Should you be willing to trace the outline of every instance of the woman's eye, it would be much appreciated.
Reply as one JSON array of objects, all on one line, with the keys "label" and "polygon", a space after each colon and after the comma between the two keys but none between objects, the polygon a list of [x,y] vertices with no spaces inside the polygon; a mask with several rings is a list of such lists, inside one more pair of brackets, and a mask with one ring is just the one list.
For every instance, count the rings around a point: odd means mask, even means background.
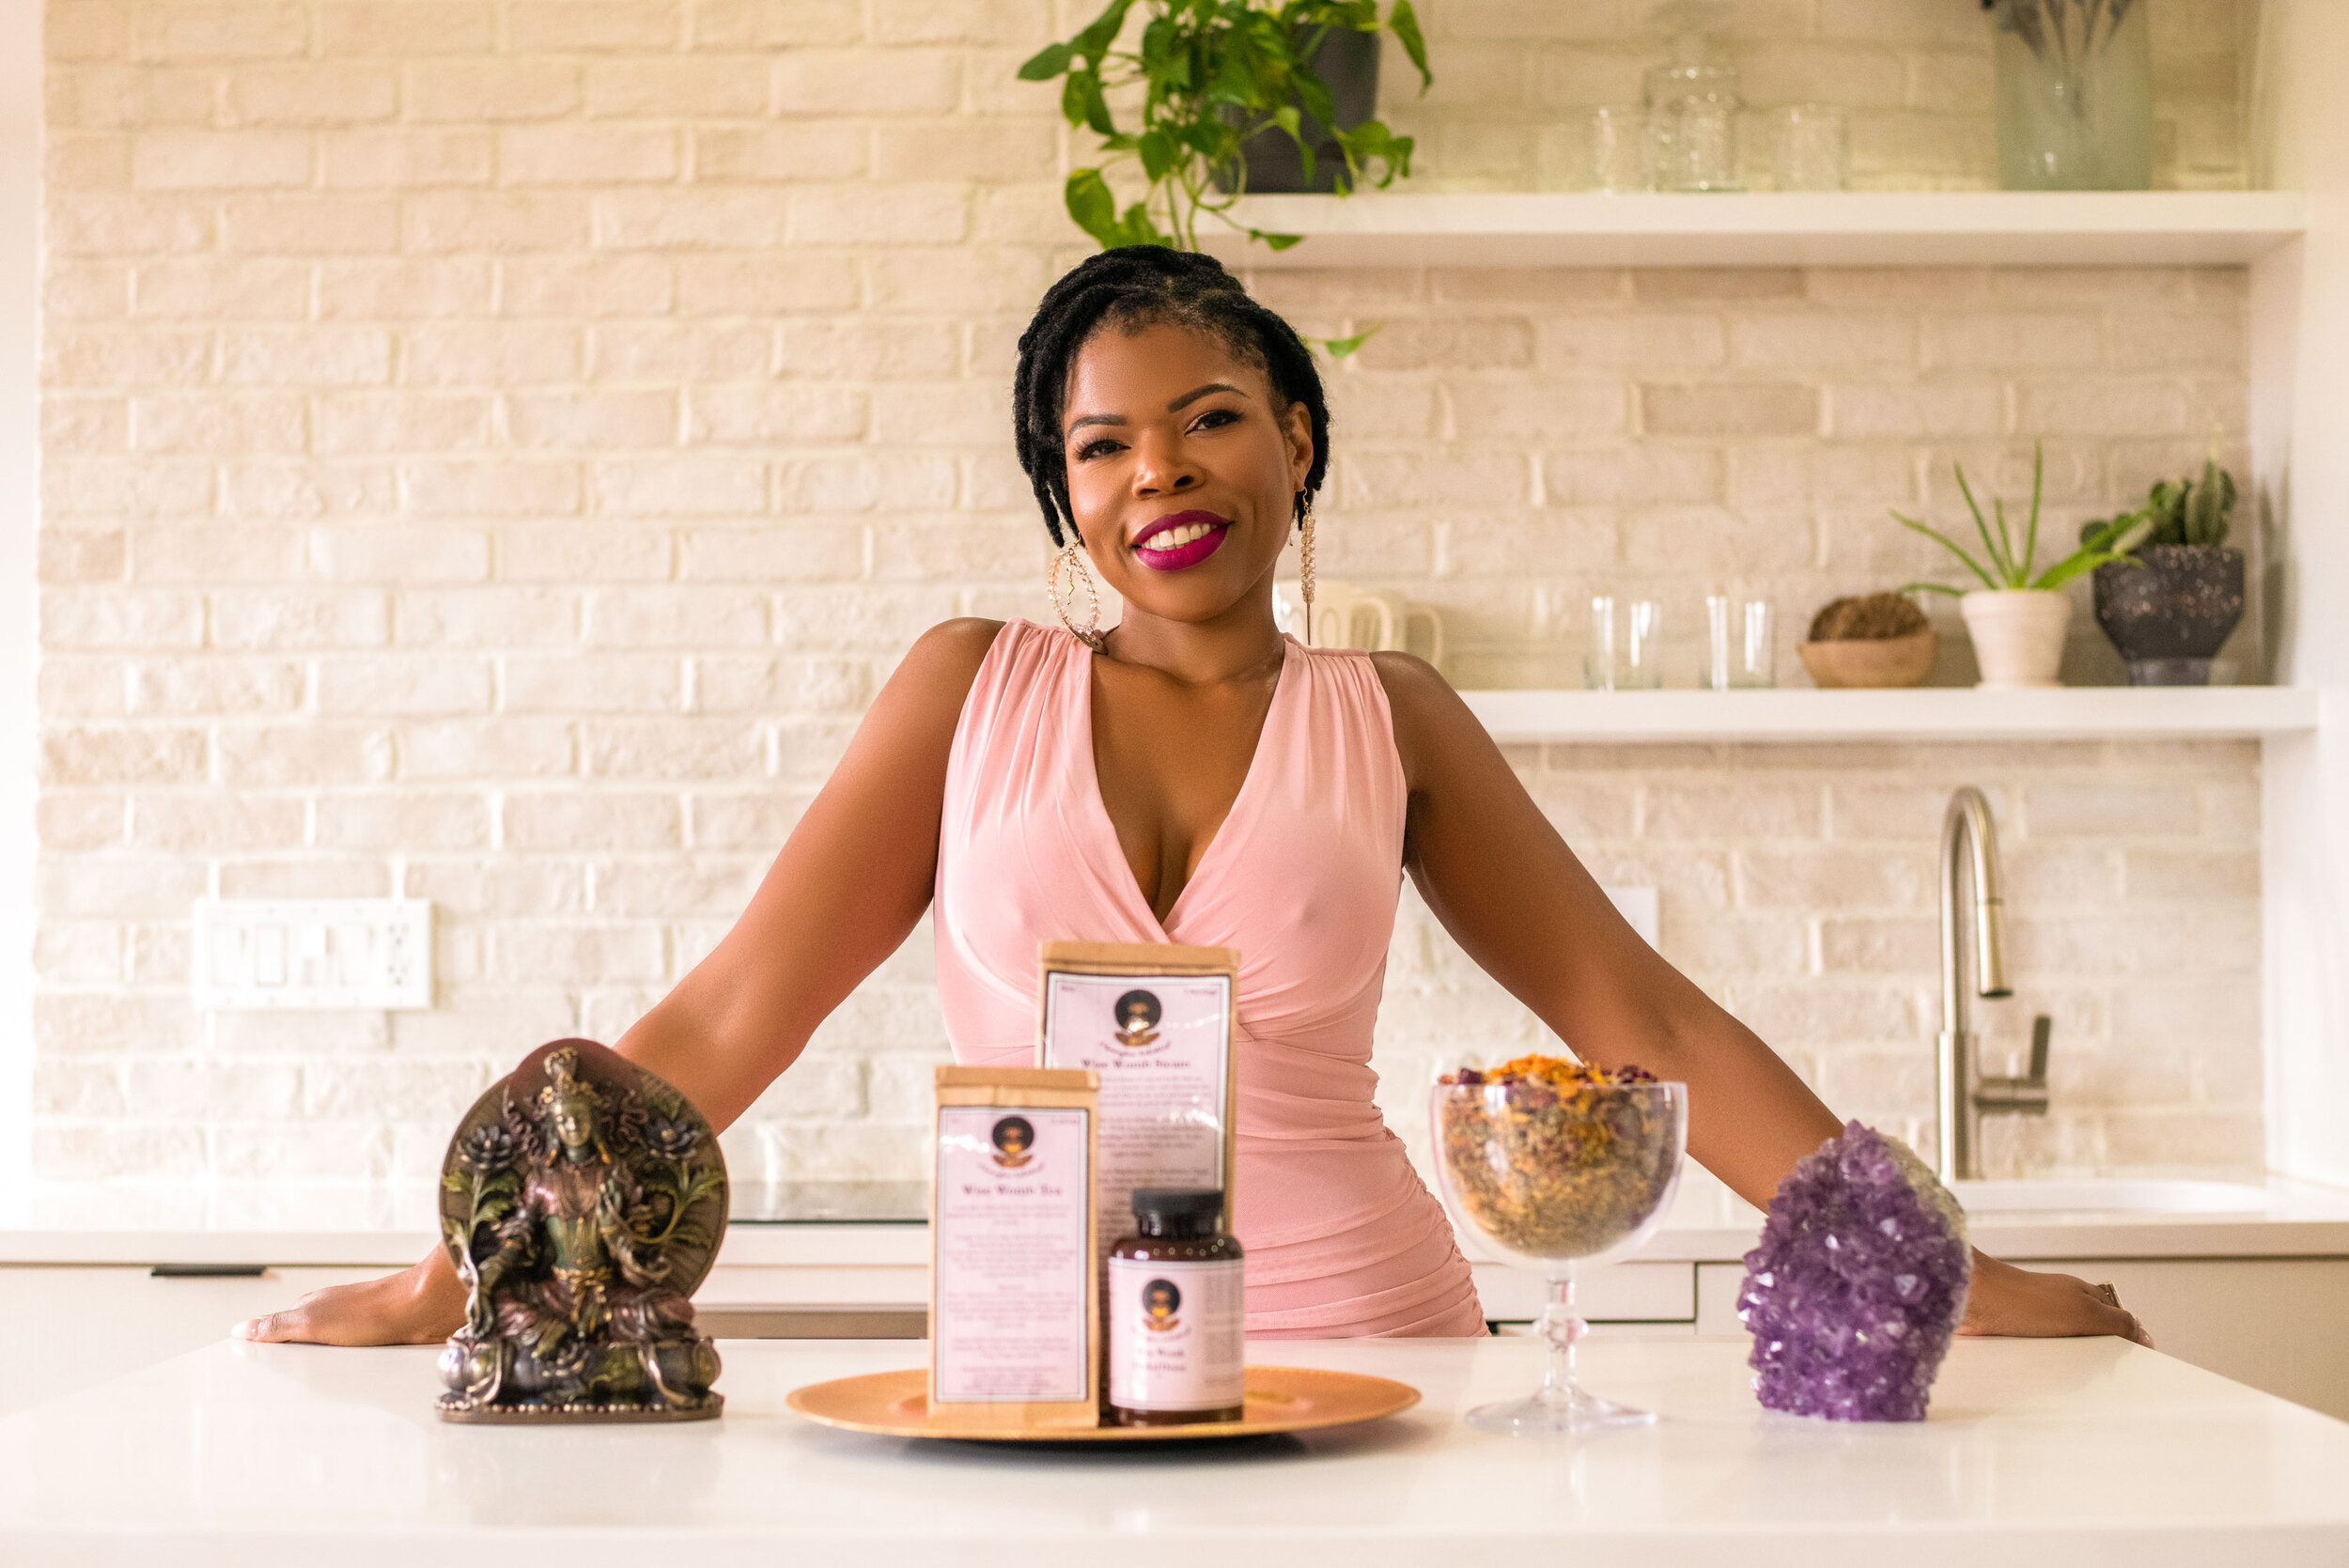
[{"label": "woman's eye", "polygon": [[1241,417],[1237,411],[1226,409],[1211,409],[1203,413],[1194,425],[1194,428],[1211,428],[1237,421]]},{"label": "woman's eye", "polygon": [[1108,453],[1115,448],[1118,443],[1107,438],[1100,438],[1081,446],[1076,455],[1079,461],[1084,461]]}]

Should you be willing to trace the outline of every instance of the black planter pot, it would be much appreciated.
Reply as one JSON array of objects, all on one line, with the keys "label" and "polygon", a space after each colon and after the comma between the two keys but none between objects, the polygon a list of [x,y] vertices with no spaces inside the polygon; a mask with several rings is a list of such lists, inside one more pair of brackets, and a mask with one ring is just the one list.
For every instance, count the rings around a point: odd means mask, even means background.
[{"label": "black planter pot", "polygon": [[2140,567],[2116,562],[2097,567],[2093,575],[2095,618],[2126,662],[2132,685],[2208,685],[2212,660],[2240,620],[2245,607],[2245,566],[2243,552],[2231,547],[2155,545],[2139,550]]},{"label": "black planter pot", "polygon": [[[1257,134],[1242,145],[1248,194],[1333,193],[1345,159],[1326,127],[1300,108],[1302,138],[1315,149],[1313,178],[1307,180],[1297,144],[1277,128]],[[1379,55],[1379,34],[1335,27],[1326,35],[1311,64],[1330,89],[1339,127],[1349,130],[1375,116]],[[1219,190],[1230,191],[1233,182],[1220,170],[1214,179]]]}]

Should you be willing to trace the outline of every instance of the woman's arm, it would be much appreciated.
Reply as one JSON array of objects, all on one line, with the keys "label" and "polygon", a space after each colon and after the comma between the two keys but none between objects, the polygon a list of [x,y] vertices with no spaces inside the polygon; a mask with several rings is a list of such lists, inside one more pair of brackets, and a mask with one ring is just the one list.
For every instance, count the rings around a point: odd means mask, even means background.
[{"label": "woman's arm", "polygon": [[[919,639],[879,693],[833,773],[796,826],[743,914],[715,950],[618,1040],[615,1049],[677,1087],[719,1127],[729,1126],[798,1057],[817,1024],[907,938],[930,902],[948,757],[962,706],[1001,623],[972,619],[944,623]],[[437,1248],[416,1265],[383,1279],[312,1294],[293,1308],[238,1326],[241,1338],[351,1344],[432,1342],[446,1337],[463,1317],[464,1290],[445,1254]]]},{"label": "woman's arm", "polygon": [[[1432,667],[1405,655],[1376,655],[1410,792],[1406,864],[1430,908],[1467,954],[1583,1057],[1608,1066],[1632,1063],[1689,1087],[1691,1154],[1748,1202],[1765,1209],[1796,1161],[1842,1131],[1840,1121],[1767,1046],[1641,941],[1533,802],[1479,722]],[[1969,1331],[2034,1334],[2128,1333],[2135,1321],[2068,1277],[2029,1274],[1978,1255],[1976,1285],[1967,1307]]]}]

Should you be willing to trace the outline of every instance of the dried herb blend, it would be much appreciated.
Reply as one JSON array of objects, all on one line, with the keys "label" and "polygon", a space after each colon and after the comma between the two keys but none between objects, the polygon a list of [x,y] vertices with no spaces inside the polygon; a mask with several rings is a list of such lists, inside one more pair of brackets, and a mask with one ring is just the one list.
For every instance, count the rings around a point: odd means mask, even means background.
[{"label": "dried herb blend", "polygon": [[1625,1092],[1657,1080],[1639,1067],[1610,1070],[1547,1055],[1527,1055],[1492,1069],[1464,1068],[1439,1080],[1455,1092],[1438,1095],[1439,1127],[1455,1203],[1492,1242],[1527,1257],[1562,1259],[1594,1255],[1631,1234],[1657,1208],[1675,1175],[1677,1152],[1670,1106],[1662,1094]]}]

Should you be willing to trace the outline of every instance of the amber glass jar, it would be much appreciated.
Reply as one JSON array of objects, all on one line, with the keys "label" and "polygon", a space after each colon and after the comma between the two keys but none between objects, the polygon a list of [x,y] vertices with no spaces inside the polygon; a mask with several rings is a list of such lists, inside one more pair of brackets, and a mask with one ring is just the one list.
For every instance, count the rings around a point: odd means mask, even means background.
[{"label": "amber glass jar", "polygon": [[1133,1194],[1134,1231],[1116,1243],[1108,1259],[1108,1420],[1117,1425],[1169,1425],[1240,1420],[1244,1404],[1244,1266],[1241,1244],[1221,1231],[1223,1194],[1214,1189],[1139,1188]]}]

